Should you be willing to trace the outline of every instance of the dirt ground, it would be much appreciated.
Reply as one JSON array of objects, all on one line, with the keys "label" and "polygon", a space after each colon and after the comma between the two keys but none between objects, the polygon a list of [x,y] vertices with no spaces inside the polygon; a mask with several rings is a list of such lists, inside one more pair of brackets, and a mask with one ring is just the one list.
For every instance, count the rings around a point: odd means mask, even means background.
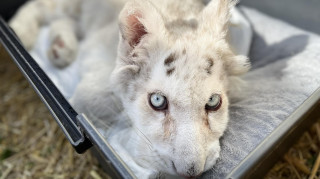
[{"label": "dirt ground", "polygon": [[[8,58],[7,54],[0,50],[0,152],[0,179],[33,178],[52,178],[56,179],[63,178],[91,178],[95,179],[106,178],[110,178],[99,166],[95,158],[88,152],[82,155],[77,154],[66,139],[47,109],[14,64]],[[320,120],[307,131],[303,135],[289,151],[272,169],[265,178],[319,178],[320,174],[319,168],[320,162]]]}]

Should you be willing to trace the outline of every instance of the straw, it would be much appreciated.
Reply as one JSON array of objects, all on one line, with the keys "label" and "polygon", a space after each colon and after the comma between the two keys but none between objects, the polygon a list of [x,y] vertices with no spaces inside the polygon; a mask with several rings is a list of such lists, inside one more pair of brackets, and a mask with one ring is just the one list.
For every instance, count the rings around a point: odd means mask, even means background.
[{"label": "straw", "polygon": [[319,152],[317,159],[313,168],[310,176],[309,179],[314,179],[317,171],[319,171],[320,161],[320,154]]},{"label": "straw", "polygon": [[60,179],[75,178],[79,175],[79,178],[90,178],[94,179],[110,177],[101,169],[95,157],[91,157],[91,153],[88,152],[82,155],[77,154],[60,129],[46,107],[15,65],[0,46],[0,179],[35,178],[49,178]]},{"label": "straw", "polygon": [[314,125],[307,131],[305,132],[292,148],[285,154],[283,159],[278,162],[270,171],[265,178],[304,178],[315,179],[320,177],[320,119],[318,119]]}]

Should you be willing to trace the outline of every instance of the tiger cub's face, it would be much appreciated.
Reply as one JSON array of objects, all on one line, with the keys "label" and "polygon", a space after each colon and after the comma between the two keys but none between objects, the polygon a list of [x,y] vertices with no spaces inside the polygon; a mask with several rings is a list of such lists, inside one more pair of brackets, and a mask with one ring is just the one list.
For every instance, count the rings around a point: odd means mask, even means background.
[{"label": "tiger cub's face", "polygon": [[183,33],[174,33],[154,6],[146,0],[142,5],[140,1],[128,2],[120,14],[120,41],[118,53],[117,65],[113,73],[112,78],[115,89],[119,94],[124,107],[135,128],[139,129],[152,145],[152,149],[138,146],[137,155],[153,152],[155,156],[145,155],[140,165],[146,165],[157,162],[157,169],[164,172],[189,177],[194,177],[211,168],[215,163],[220,151],[219,139],[226,128],[228,120],[228,99],[227,95],[228,77],[232,75],[238,75],[246,72],[250,66],[246,57],[234,55],[225,39],[226,29],[229,13],[229,5],[227,0],[213,1],[205,8],[196,21],[196,26],[192,23],[189,30],[187,25]]}]

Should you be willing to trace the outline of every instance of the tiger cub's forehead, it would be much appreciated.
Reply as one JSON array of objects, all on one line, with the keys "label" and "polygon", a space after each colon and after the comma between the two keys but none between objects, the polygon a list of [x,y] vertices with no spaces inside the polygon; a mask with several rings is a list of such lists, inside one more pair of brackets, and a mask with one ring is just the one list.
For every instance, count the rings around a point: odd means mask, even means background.
[{"label": "tiger cub's forehead", "polygon": [[158,67],[162,69],[162,73],[165,77],[172,78],[177,78],[185,80],[203,80],[210,77],[215,74],[216,74],[221,70],[217,69],[221,66],[221,62],[219,59],[208,53],[204,53],[202,54],[193,50],[190,51],[186,48],[182,48],[184,49],[172,51],[167,54],[160,59],[157,63]]},{"label": "tiger cub's forehead", "polygon": [[158,59],[152,71],[152,75],[148,84],[148,92],[158,91],[162,93],[174,104],[191,104],[195,103],[203,105],[202,103],[207,101],[211,94],[216,93],[220,93],[223,88],[220,83],[221,79],[220,77],[221,73],[221,60],[216,59],[208,54],[188,53],[187,49],[183,49],[181,50],[172,50]]},{"label": "tiger cub's forehead", "polygon": [[[223,73],[223,68],[222,61],[209,53],[200,53],[193,50],[188,51],[188,48],[181,48],[183,49],[175,50],[171,49],[161,54],[163,56],[158,56],[156,60],[153,64],[151,62],[151,73],[148,84],[150,91],[155,90],[165,91],[175,93],[197,93],[194,91],[204,91],[208,90],[208,93],[212,93],[214,90],[218,90],[221,88],[219,83],[221,82]],[[206,95],[211,95],[209,94],[203,94],[207,97]],[[215,89],[211,89],[214,87]]]}]

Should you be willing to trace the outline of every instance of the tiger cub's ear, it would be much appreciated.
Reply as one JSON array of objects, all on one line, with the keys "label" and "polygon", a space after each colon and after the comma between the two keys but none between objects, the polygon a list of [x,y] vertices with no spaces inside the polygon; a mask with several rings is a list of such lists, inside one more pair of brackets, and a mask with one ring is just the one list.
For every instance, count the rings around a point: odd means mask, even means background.
[{"label": "tiger cub's ear", "polygon": [[230,11],[233,6],[237,3],[237,1],[227,0],[211,0],[206,7],[205,7],[200,15],[200,29],[205,32],[208,32],[212,38],[218,39],[225,38],[227,30],[228,30],[228,24],[230,17]]},{"label": "tiger cub's ear", "polygon": [[247,72],[248,72],[251,67],[250,62],[248,58],[248,57],[241,55],[236,55],[238,56],[233,56],[227,59],[226,58],[225,64],[226,70],[228,74],[228,75],[233,76],[237,75],[241,75]]},{"label": "tiger cub's ear", "polygon": [[138,59],[133,55],[131,53],[133,50],[138,48],[145,42],[148,42],[143,40],[150,36],[165,37],[166,32],[165,27],[162,16],[153,4],[147,0],[132,0],[127,2],[124,7],[120,13],[119,17],[120,39],[119,43],[118,52],[117,66],[113,72],[112,77],[114,84],[118,86],[119,90],[123,90],[127,88],[130,83],[135,80],[135,78],[142,68],[143,60],[146,60],[146,58],[142,59]]},{"label": "tiger cub's ear", "polygon": [[144,36],[153,34],[158,36],[164,33],[165,29],[164,22],[163,24],[163,19],[159,12],[148,0],[141,2],[141,0],[137,0],[135,1],[131,1],[126,4],[120,14],[119,19],[120,35],[121,33],[121,40],[128,44],[130,48],[133,48],[139,44]]}]

